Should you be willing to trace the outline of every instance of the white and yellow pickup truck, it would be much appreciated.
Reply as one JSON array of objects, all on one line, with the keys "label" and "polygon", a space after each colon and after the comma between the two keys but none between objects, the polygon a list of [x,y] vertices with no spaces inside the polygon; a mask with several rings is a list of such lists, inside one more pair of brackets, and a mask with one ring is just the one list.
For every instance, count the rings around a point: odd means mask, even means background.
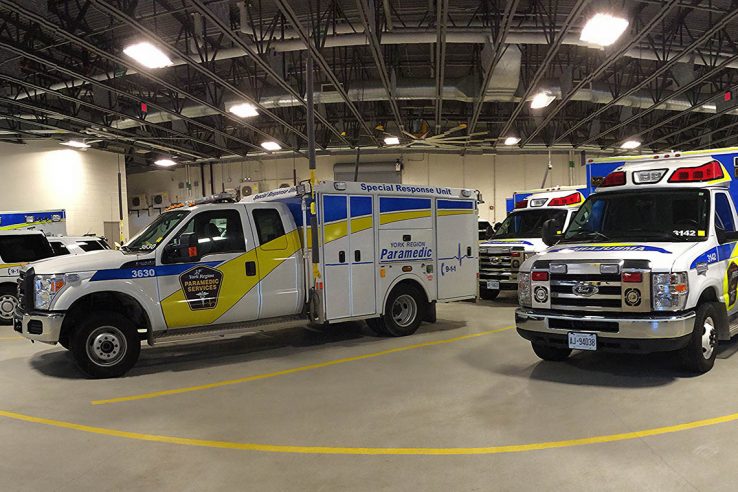
[{"label": "white and yellow pickup truck", "polygon": [[290,323],[335,323],[365,319],[376,332],[394,337],[412,334],[423,320],[435,321],[435,302],[476,299],[478,266],[477,191],[462,189],[392,184],[321,182],[312,191],[302,186],[256,194],[237,203],[215,198],[164,212],[119,251],[96,251],[84,255],[59,257],[23,267],[19,284],[20,304],[14,316],[14,329],[28,339],[52,344],[59,343],[71,350],[79,366],[92,377],[113,377],[123,375],[137,362],[142,339],[152,344],[163,337],[239,330]]}]

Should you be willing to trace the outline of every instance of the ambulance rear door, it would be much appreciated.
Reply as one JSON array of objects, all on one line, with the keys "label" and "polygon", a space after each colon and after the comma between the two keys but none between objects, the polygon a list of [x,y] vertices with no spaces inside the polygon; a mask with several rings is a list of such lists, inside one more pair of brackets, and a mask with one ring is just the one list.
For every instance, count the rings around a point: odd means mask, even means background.
[{"label": "ambulance rear door", "polygon": [[479,266],[477,232],[478,215],[476,201],[471,199],[439,199],[436,202],[437,283],[439,300],[450,300],[476,297],[477,289],[477,277]]}]

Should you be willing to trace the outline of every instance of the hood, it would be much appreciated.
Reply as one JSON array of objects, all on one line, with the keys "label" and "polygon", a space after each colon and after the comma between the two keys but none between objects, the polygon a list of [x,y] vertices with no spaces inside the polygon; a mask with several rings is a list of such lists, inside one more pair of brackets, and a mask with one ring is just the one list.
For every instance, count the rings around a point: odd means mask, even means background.
[{"label": "hood", "polygon": [[520,248],[521,246],[527,252],[538,252],[543,250],[547,247],[540,238],[527,238],[523,239],[513,238],[508,239],[490,239],[483,242],[479,245],[480,249],[483,248],[506,247],[504,248],[516,247]]},{"label": "hood", "polygon": [[[544,260],[564,261],[569,260],[586,260],[590,259],[597,262],[619,260],[649,260],[653,271],[669,272],[679,258],[692,249],[707,250],[710,246],[705,242],[695,243],[689,242],[669,243],[663,242],[658,243],[568,243],[555,245],[535,257],[535,261]],[[533,262],[526,261],[522,268],[529,269]],[[682,270],[690,269],[688,263]]]},{"label": "hood", "polygon": [[152,256],[149,254],[125,254],[117,250],[100,250],[78,255],[67,255],[54,257],[29,264],[25,268],[34,268],[35,273],[42,274],[77,273],[107,269],[119,268],[125,263],[142,259]]}]

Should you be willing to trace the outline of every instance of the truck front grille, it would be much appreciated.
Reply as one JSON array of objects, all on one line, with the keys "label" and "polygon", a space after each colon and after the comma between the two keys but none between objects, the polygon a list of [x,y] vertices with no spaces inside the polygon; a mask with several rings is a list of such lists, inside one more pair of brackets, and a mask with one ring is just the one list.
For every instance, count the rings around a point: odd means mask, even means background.
[{"label": "truck front grille", "polygon": [[519,257],[512,258],[512,251],[509,249],[486,251],[480,249],[480,269],[479,267],[480,280],[509,280],[513,273],[517,272],[523,259],[521,251]]},{"label": "truck front grille", "polygon": [[[622,289],[620,275],[580,274],[552,274],[551,279],[551,309],[562,309],[593,308],[602,310],[619,311],[622,307]],[[597,292],[589,296],[585,296],[575,293],[575,289],[580,283],[584,283],[596,286]]]},{"label": "truck front grille", "polygon": [[18,297],[19,305],[24,311],[31,311],[33,308],[33,293],[34,271],[32,267],[25,272],[21,270],[18,282],[18,289],[17,293]]}]

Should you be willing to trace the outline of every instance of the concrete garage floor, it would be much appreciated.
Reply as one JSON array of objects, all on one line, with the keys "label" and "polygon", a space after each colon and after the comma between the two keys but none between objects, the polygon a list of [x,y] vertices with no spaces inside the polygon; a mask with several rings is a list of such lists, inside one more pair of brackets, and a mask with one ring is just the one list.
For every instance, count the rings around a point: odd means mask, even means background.
[{"label": "concrete garage floor", "polygon": [[[125,379],[96,381],[83,378],[64,349],[19,340],[8,327],[0,330],[0,487],[4,490],[127,490],[134,488],[170,490],[236,489],[247,490],[413,490],[575,489],[734,490],[738,458],[738,371],[738,343],[724,344],[713,372],[697,378],[683,374],[667,354],[654,357],[578,353],[567,363],[540,362],[513,329],[498,331],[512,323],[514,306],[510,297],[505,302],[440,305],[438,325],[423,325],[416,336],[396,340],[374,337],[359,323],[326,333],[299,329],[254,334],[237,339],[195,344],[176,343],[144,350],[139,364]],[[189,391],[95,405],[90,402],[180,388]]]}]

